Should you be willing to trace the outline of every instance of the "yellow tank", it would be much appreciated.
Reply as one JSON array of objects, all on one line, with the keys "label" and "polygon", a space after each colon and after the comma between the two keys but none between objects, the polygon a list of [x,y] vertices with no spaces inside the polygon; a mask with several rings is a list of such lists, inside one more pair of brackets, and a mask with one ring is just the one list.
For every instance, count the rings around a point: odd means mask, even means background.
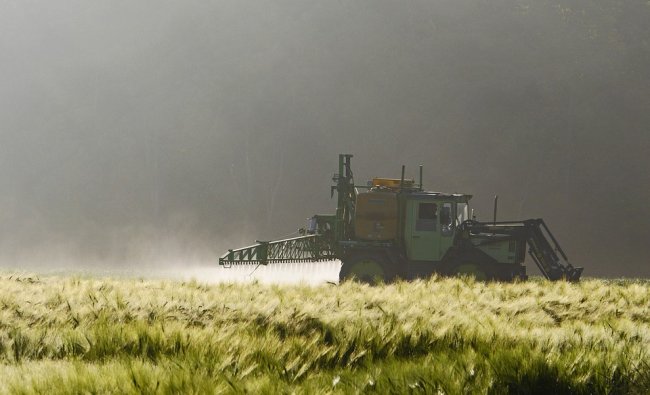
[{"label": "yellow tank", "polygon": [[395,192],[385,191],[375,191],[371,190],[367,192],[359,193],[356,200],[355,229],[355,234],[358,239],[367,240],[390,240],[396,238],[397,232],[397,216],[398,212],[397,195]]},{"label": "yellow tank", "polygon": [[[398,188],[400,187],[401,179],[385,178],[372,178],[372,186],[377,187]],[[411,188],[414,184],[414,179],[404,179],[404,188]]]}]

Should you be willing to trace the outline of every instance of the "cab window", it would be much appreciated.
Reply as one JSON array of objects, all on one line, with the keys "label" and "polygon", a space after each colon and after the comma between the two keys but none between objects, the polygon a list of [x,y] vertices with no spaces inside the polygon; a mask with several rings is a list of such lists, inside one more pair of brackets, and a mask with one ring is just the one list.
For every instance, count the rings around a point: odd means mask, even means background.
[{"label": "cab window", "polygon": [[436,224],[438,216],[438,207],[436,203],[419,203],[416,224],[416,231],[436,231]]},{"label": "cab window", "polygon": [[459,225],[466,220],[469,219],[468,208],[468,204],[466,203],[458,203],[457,206],[457,212],[456,223],[457,227]]},{"label": "cab window", "polygon": [[453,234],[452,220],[453,216],[452,209],[452,203],[443,203],[440,209],[440,220],[442,235],[447,236]]}]

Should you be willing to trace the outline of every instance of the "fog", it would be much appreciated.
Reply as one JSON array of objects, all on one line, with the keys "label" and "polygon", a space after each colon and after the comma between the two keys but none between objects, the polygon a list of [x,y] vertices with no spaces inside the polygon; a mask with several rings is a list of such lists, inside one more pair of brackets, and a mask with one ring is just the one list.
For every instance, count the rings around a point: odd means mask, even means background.
[{"label": "fog", "polygon": [[314,213],[333,213],[336,203],[328,194],[339,153],[352,153],[357,183],[375,176],[398,177],[402,163],[411,177],[423,163],[426,189],[474,194],[472,205],[480,219],[491,219],[493,195],[499,194],[499,219],[545,218],[574,265],[585,267],[585,276],[650,276],[650,211],[648,207],[650,178],[650,3],[644,0],[484,0],[236,1],[3,1],[0,9],[0,266],[20,270],[132,270],[148,272],[216,266],[223,250],[292,234]]}]

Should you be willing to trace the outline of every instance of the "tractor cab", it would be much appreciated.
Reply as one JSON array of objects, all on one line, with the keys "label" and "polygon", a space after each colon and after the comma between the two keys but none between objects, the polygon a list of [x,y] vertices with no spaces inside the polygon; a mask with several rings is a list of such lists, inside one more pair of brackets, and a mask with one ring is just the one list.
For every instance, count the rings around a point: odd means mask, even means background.
[{"label": "tractor cab", "polygon": [[424,191],[411,193],[405,196],[404,212],[404,245],[408,259],[415,261],[440,261],[446,252],[452,246],[457,227],[468,218],[468,203],[472,195],[456,194],[448,194]]}]

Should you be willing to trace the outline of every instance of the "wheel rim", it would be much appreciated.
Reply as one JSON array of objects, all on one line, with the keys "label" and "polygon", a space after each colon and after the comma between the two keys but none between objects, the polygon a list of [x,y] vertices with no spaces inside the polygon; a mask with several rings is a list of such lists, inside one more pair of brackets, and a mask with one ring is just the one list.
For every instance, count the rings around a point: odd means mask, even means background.
[{"label": "wheel rim", "polygon": [[479,266],[475,264],[463,264],[456,267],[456,275],[461,276],[463,275],[472,276],[478,281],[487,281],[487,276],[485,272],[479,268]]},{"label": "wheel rim", "polygon": [[349,273],[349,277],[355,277],[359,281],[372,284],[381,281],[385,281],[385,273],[383,267],[376,261],[369,258],[365,258],[360,260],[353,263],[350,268]]}]

